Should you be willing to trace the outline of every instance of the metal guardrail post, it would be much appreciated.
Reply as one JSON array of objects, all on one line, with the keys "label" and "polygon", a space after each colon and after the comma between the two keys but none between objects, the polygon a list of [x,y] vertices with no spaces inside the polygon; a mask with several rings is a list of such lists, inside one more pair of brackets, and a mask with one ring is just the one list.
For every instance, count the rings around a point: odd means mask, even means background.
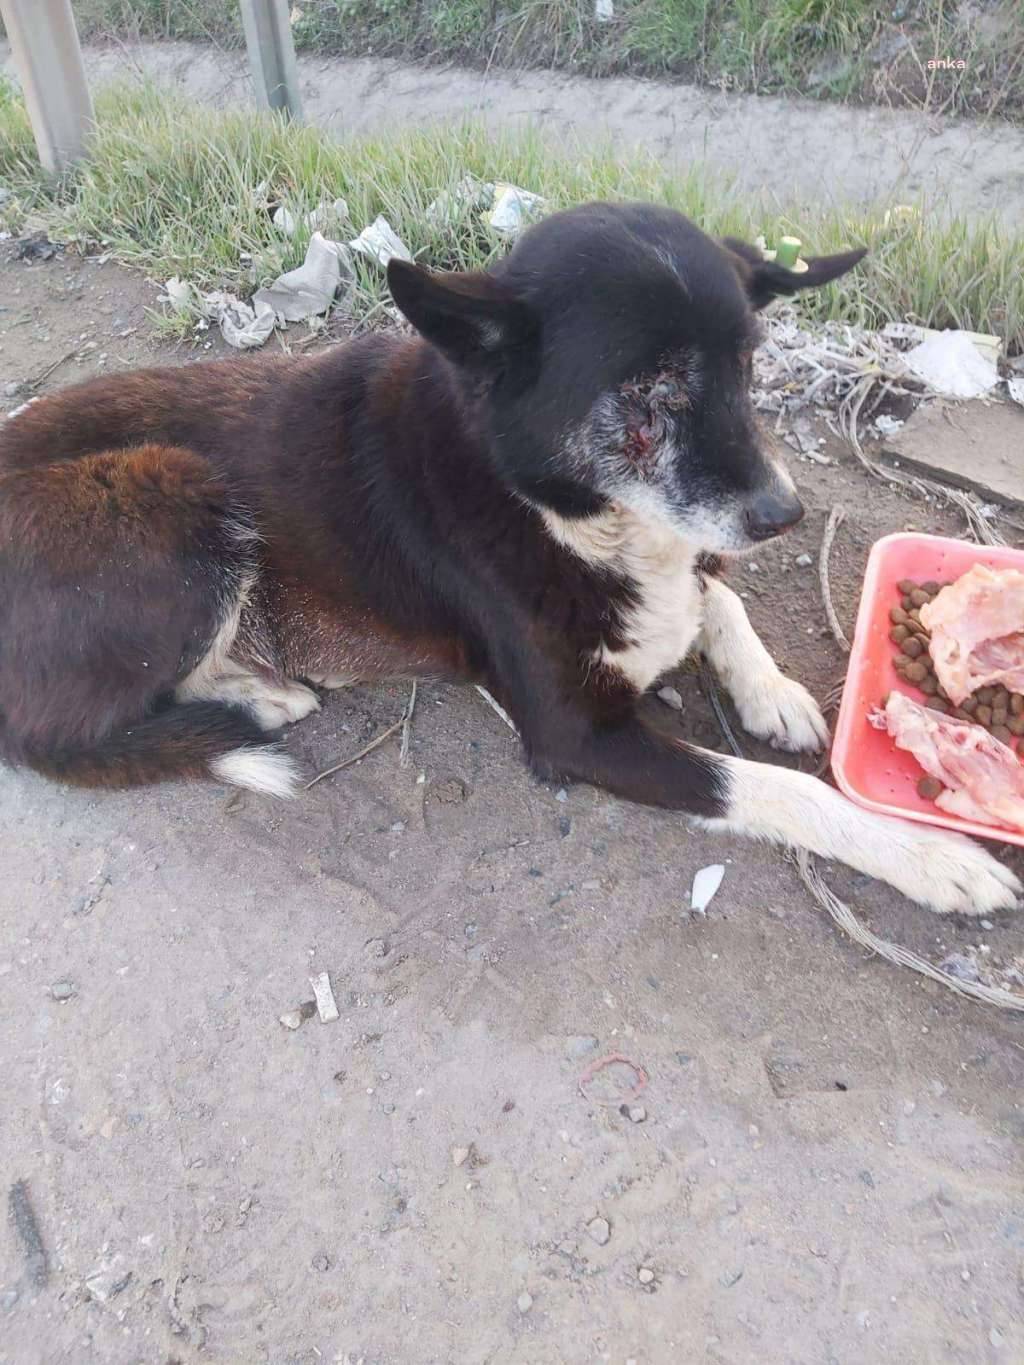
[{"label": "metal guardrail post", "polygon": [[41,163],[51,173],[62,172],[85,154],[93,114],[70,0],[0,0],[0,11],[4,19]]},{"label": "metal guardrail post", "polygon": [[241,0],[241,12],[251,72],[260,104],[273,110],[283,110],[295,121],[303,119],[295,53],[291,32],[288,0]]}]

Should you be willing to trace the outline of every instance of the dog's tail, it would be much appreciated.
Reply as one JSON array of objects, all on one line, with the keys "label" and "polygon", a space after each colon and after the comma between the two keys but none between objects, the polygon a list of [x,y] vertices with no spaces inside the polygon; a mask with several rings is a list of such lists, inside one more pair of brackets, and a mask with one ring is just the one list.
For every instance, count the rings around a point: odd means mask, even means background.
[{"label": "dog's tail", "polygon": [[[80,786],[117,788],[151,784],[178,778],[212,777],[222,782],[282,798],[295,797],[301,783],[298,767],[281,745],[266,735],[246,711],[214,701],[174,703],[88,746],[41,750],[32,744],[4,745],[12,762],[29,767],[50,778]],[[4,725],[0,715],[0,741]]]}]

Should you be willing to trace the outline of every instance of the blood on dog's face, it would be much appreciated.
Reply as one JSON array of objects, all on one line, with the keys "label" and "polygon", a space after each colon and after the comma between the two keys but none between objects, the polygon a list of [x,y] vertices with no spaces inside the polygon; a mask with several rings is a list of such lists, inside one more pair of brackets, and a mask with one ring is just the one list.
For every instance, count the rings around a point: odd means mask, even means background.
[{"label": "blood on dog's face", "polygon": [[765,450],[749,395],[751,355],[759,337],[756,310],[777,294],[825,282],[853,266],[863,253],[818,259],[800,276],[761,260],[760,253],[738,242],[716,242],[676,211],[645,204],[593,204],[552,216],[528,231],[508,257],[485,274],[435,277],[403,264],[391,269],[395,298],[413,324],[456,362],[502,478],[522,496],[565,517],[589,516],[617,503],[667,524],[699,550],[738,552],[788,528],[803,514],[791,481]]}]

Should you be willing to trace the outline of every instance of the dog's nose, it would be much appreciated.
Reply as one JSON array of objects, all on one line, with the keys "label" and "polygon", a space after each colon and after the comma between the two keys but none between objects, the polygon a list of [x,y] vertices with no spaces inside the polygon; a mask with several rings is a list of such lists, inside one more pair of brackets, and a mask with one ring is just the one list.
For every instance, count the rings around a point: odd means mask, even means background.
[{"label": "dog's nose", "polygon": [[758,493],[745,511],[746,530],[753,540],[765,540],[781,534],[799,522],[804,514],[803,506],[795,494],[788,490],[774,489]]}]

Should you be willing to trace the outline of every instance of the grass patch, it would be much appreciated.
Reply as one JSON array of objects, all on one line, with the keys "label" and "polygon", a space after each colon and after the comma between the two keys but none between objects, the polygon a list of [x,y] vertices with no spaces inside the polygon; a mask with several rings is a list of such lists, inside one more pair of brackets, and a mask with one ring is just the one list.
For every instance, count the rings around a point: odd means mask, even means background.
[{"label": "grass patch", "polygon": [[[53,231],[95,240],[161,279],[177,273],[205,288],[227,284],[245,294],[303,259],[307,235],[284,239],[272,223],[266,200],[284,202],[297,215],[339,195],[348,201],[354,232],[383,213],[418,258],[440,268],[462,269],[486,265],[507,248],[470,210],[448,226],[433,225],[425,210],[439,193],[454,188],[468,172],[484,180],[509,180],[546,197],[555,208],[593,199],[648,199],[678,207],[714,235],[796,234],[811,254],[863,243],[873,252],[866,267],[806,299],[807,314],[876,326],[892,319],[997,332],[1014,351],[1024,350],[1024,237],[989,223],[971,225],[924,209],[920,217],[885,225],[883,210],[800,211],[771,200],[737,195],[721,180],[696,170],[683,179],[641,155],[628,160],[598,152],[578,156],[555,152],[536,134],[493,136],[472,125],[341,143],[317,129],[246,111],[213,112],[144,85],[99,92],[91,159],[61,185],[45,190],[30,149],[23,109],[9,91],[0,98],[0,181],[20,199],[45,193]],[[360,259],[357,316],[373,318],[386,298],[383,271]]]},{"label": "grass patch", "polygon": [[[678,76],[720,86],[762,92],[786,90],[819,97],[850,98],[942,112],[970,112],[1024,119],[1024,6],[1017,0],[966,5],[950,0],[680,0],[615,0],[612,21],[597,21],[594,0],[292,0],[292,30],[297,48],[327,53],[395,55],[474,64],[559,67],[596,74],[616,72]],[[243,41],[237,0],[74,0],[73,6],[83,39],[188,38],[232,46]],[[963,58],[965,68],[935,72],[927,67],[929,58]]]}]

